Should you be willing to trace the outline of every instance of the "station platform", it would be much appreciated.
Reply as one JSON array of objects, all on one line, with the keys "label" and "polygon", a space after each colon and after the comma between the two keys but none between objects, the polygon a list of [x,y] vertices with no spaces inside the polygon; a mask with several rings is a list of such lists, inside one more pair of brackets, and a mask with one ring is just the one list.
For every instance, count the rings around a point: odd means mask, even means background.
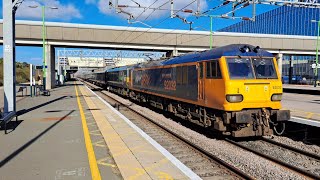
[{"label": "station platform", "polygon": [[21,179],[53,179],[57,180],[64,179],[200,179],[197,175],[184,165],[137,127],[110,105],[97,96],[80,82],[79,81],[69,82],[65,85],[51,90],[51,96],[47,96],[27,97],[18,101],[17,106],[19,117],[19,122],[13,121],[8,125],[10,133],[6,134],[0,129],[0,140],[1,144],[0,159],[0,179],[12,180]]},{"label": "station platform", "polygon": [[302,117],[296,116],[292,116],[290,120],[292,122],[293,122],[306,125],[317,127],[320,127],[320,122],[319,120],[311,119],[307,119]]},{"label": "station platform", "polygon": [[320,95],[320,86],[315,87],[312,85],[301,85],[287,84],[283,84],[283,92],[290,93],[306,94],[319,95]]},{"label": "station platform", "polygon": [[[299,93],[284,93],[282,97],[282,101],[281,102],[283,109],[285,109],[290,110],[291,114],[291,118],[290,121],[301,124],[303,124],[316,127],[320,127],[320,112],[319,110],[320,96],[318,95]],[[319,93],[320,91],[320,86],[319,88]],[[292,88],[294,88],[293,85]],[[312,87],[307,87],[310,88]]]}]

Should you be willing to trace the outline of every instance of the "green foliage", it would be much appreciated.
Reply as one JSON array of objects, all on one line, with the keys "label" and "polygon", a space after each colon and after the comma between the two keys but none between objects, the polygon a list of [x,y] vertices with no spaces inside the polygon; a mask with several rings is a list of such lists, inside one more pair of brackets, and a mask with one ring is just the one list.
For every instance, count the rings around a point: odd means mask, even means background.
[{"label": "green foliage", "polygon": [[[25,62],[16,62],[16,82],[18,83],[29,82],[29,73],[30,69],[29,68],[29,64]],[[3,86],[3,58],[0,58],[0,86]]]}]

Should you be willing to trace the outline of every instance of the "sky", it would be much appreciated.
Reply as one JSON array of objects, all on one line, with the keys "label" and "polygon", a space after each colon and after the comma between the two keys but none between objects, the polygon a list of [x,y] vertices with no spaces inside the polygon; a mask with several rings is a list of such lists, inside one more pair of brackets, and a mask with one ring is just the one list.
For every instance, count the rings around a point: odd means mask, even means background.
[{"label": "sky", "polygon": [[[160,28],[177,30],[181,29],[186,30],[190,30],[189,24],[184,23],[182,19],[184,19],[188,22],[192,22],[192,28],[195,30],[210,31],[210,18],[206,17],[197,17],[190,13],[184,13],[180,10],[187,9],[197,11],[197,0],[174,0],[174,9],[176,13],[180,18],[170,18],[170,4],[169,0],[118,0],[118,4],[130,6],[121,9],[119,13],[116,12],[115,8],[109,7],[109,0],[24,0],[17,10],[16,15],[16,20],[23,20],[42,21],[42,15],[40,6],[44,5],[48,7],[56,7],[59,9],[52,9],[46,8],[46,14],[45,12],[46,21],[87,24],[110,25],[114,26],[145,27]],[[26,62],[39,65],[42,63],[42,47],[23,47],[17,46],[16,51],[16,60],[22,62]],[[219,5],[222,4],[222,0],[199,0],[200,4],[199,6],[200,12],[203,12]],[[228,19],[214,18],[213,23],[213,30],[217,30],[235,23],[239,22],[239,20],[232,20]],[[244,17],[252,17],[252,7],[249,6],[238,11],[236,11],[235,16]],[[211,11],[207,14],[214,15],[220,15],[231,11],[231,5],[227,5],[226,7],[218,8],[214,11]],[[257,5],[257,15],[273,9],[277,6]],[[3,54],[3,49],[0,45],[0,58]],[[2,20],[2,2],[1,4],[0,10],[1,18]],[[111,0],[112,4],[116,5],[116,0]],[[164,10],[152,10],[156,7]],[[129,24],[127,19],[131,17],[130,22],[134,22]],[[139,6],[144,8],[136,8]]]}]

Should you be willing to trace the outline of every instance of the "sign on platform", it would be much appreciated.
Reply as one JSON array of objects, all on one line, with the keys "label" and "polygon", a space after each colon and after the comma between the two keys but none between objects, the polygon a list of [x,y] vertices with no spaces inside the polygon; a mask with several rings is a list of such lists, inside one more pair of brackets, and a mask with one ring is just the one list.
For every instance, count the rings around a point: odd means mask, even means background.
[{"label": "sign on platform", "polygon": [[[42,65],[38,65],[37,67],[36,65],[36,69],[43,69],[43,66]],[[46,64],[45,68],[47,69],[48,67]]]}]

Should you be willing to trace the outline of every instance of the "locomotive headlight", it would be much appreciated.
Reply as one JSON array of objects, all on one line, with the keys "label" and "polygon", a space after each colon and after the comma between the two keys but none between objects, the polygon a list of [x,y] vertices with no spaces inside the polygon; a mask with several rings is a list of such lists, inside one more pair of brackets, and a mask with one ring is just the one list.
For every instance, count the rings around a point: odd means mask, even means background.
[{"label": "locomotive headlight", "polygon": [[281,101],[282,97],[282,94],[273,94],[271,98],[272,101]]},{"label": "locomotive headlight", "polygon": [[242,102],[243,100],[243,96],[240,94],[236,94],[238,95],[226,95],[226,97],[227,101],[233,103],[238,102]]}]

